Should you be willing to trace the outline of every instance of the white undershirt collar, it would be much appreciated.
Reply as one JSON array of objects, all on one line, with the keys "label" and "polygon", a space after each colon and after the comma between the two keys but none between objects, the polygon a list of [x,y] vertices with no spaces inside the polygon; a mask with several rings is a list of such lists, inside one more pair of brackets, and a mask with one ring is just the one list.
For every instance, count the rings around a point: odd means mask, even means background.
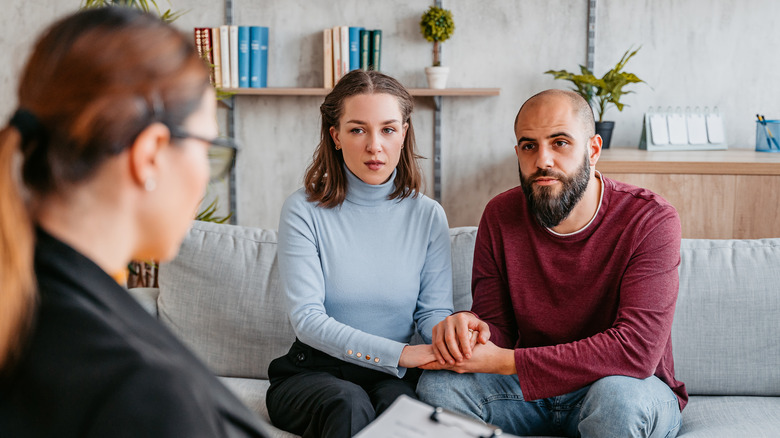
[{"label": "white undershirt collar", "polygon": [[557,236],[561,237],[572,236],[577,234],[587,229],[593,222],[598,215],[602,203],[604,191],[604,182],[601,173],[597,170],[595,170],[595,175],[600,181],[600,193],[598,205],[596,211],[589,222],[585,226],[578,230],[570,233],[559,233],[554,231],[550,228],[546,227],[549,232]]}]

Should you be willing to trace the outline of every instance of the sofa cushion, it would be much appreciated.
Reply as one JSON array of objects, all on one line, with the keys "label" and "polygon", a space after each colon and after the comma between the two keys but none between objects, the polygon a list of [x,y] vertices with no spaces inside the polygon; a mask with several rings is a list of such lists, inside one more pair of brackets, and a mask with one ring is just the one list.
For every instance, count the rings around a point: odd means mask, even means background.
[{"label": "sofa cushion", "polygon": [[[258,414],[261,418],[270,423],[270,419],[265,400],[266,393],[270,385],[268,380],[225,377],[220,377],[220,380],[241,400],[252,410]],[[294,438],[298,436],[272,426],[267,426],[266,428],[272,438]]]},{"label": "sofa cushion", "polygon": [[780,239],[740,240],[683,240],[681,250],[680,287],[672,333],[676,377],[685,383],[690,394],[715,395],[765,395],[780,396],[780,326],[777,319],[780,314]]},{"label": "sofa cushion", "polygon": [[277,236],[276,231],[201,222],[195,222],[184,241],[176,259],[160,267],[159,278],[160,294],[158,300],[159,319],[173,330],[217,375],[232,377],[266,378],[269,361],[287,352],[295,337],[287,317],[280,289],[276,258]]},{"label": "sofa cushion", "polygon": [[453,275],[453,305],[455,311],[465,310],[469,310],[472,304],[471,283],[473,259],[477,227],[450,228],[451,252]]},{"label": "sofa cushion", "polygon": [[755,437],[776,437],[780,428],[780,398],[774,397],[717,396],[693,396],[683,412],[683,422],[678,434],[678,438],[712,438]]}]

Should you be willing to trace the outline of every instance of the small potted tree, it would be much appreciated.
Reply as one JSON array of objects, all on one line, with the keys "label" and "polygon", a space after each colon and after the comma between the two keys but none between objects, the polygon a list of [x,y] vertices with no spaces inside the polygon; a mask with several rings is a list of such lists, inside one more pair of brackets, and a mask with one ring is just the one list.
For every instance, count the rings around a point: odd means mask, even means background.
[{"label": "small potted tree", "polygon": [[563,70],[548,70],[544,74],[551,74],[556,79],[568,80],[574,84],[573,90],[579,94],[595,107],[598,118],[596,125],[596,130],[603,140],[603,148],[609,148],[612,133],[614,126],[614,121],[604,121],[603,117],[610,105],[614,105],[621,112],[626,105],[619,101],[626,94],[634,93],[630,91],[623,91],[623,87],[632,83],[644,82],[634,74],[622,71],[625,65],[640,49],[632,50],[627,50],[615,66],[604,74],[603,78],[597,78],[587,67],[580,65],[581,74],[576,74]]},{"label": "small potted tree", "polygon": [[449,67],[441,66],[440,57],[440,44],[451,37],[455,29],[451,11],[435,6],[431,6],[421,17],[420,27],[422,35],[429,41],[433,42],[433,66],[429,67],[425,69],[429,87],[435,89],[442,89],[446,87],[446,82],[449,71]]}]

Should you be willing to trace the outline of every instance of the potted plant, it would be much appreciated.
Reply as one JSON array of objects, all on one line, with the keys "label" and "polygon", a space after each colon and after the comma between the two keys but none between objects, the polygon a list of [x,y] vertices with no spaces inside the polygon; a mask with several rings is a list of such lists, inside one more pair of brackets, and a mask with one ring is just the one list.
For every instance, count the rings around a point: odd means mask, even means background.
[{"label": "potted plant", "polygon": [[550,69],[544,74],[551,74],[556,79],[568,80],[574,84],[573,90],[579,94],[595,107],[598,117],[596,124],[596,131],[603,138],[603,148],[609,148],[611,136],[614,126],[614,121],[603,121],[604,114],[612,104],[621,112],[626,105],[620,102],[621,98],[627,94],[634,93],[630,91],[623,91],[623,87],[632,83],[644,82],[634,74],[622,71],[626,63],[639,51],[641,47],[634,50],[628,49],[615,66],[604,74],[601,78],[597,78],[587,67],[580,65],[581,74],[574,74],[564,70],[555,71]]},{"label": "potted plant", "polygon": [[175,12],[169,9],[164,12],[160,10],[155,0],[83,0],[82,8],[86,9],[93,8],[98,8],[106,6],[123,6],[136,8],[148,13],[152,11],[152,6],[163,21],[170,23],[176,20],[183,13],[179,12]]},{"label": "potted plant", "polygon": [[435,89],[442,89],[446,87],[446,82],[449,71],[449,67],[442,67],[439,59],[440,53],[440,44],[451,37],[455,29],[451,11],[437,6],[432,6],[421,16],[420,26],[421,32],[426,40],[433,42],[433,66],[429,67],[425,69],[429,87]]}]

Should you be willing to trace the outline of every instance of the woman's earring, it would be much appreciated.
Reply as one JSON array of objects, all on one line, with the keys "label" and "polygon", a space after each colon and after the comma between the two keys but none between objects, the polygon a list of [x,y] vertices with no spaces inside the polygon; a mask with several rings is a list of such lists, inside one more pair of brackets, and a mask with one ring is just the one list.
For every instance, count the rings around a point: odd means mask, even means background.
[{"label": "woman's earring", "polygon": [[150,177],[145,180],[144,187],[147,192],[151,192],[155,190],[156,188],[156,181],[152,178]]}]

